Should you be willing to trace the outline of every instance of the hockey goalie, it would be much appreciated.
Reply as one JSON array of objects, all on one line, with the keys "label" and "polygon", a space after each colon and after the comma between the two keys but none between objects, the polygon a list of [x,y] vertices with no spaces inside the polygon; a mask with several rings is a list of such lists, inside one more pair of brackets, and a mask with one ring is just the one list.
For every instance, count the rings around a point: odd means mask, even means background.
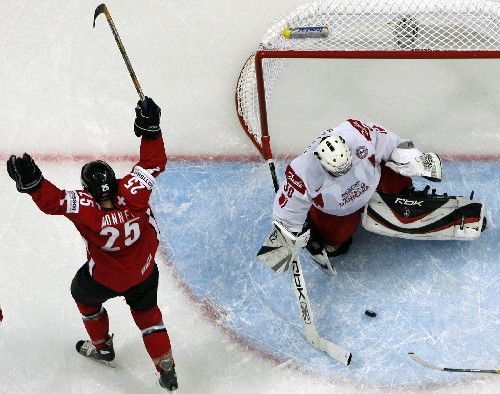
[{"label": "hockey goalie", "polygon": [[277,271],[286,271],[296,250],[305,246],[314,261],[328,274],[335,274],[334,261],[336,256],[347,253],[352,242],[352,237],[360,223],[368,230],[379,234],[410,239],[443,240],[472,240],[478,238],[486,225],[482,203],[461,197],[444,194],[439,195],[428,186],[424,190],[416,191],[413,186],[412,177],[422,177],[434,182],[440,182],[442,173],[441,159],[434,153],[422,153],[413,143],[378,125],[353,119],[349,119],[335,128],[322,132],[301,155],[292,160],[285,170],[285,178],[276,195],[273,207],[273,230],[258,253],[259,260]]}]

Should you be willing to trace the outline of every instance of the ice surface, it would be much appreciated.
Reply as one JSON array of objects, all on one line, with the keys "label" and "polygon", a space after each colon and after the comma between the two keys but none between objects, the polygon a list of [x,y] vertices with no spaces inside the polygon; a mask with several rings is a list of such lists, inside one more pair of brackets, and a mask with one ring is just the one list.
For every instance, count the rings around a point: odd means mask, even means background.
[{"label": "ice surface", "polygon": [[[213,319],[228,329],[239,341],[250,344],[271,358],[298,368],[307,369],[341,382],[350,382],[353,386],[403,391],[482,384],[484,376],[442,373],[422,368],[409,358],[407,353],[413,351],[443,366],[483,367],[496,364],[500,356],[498,322],[499,267],[498,230],[495,218],[498,213],[498,190],[484,186],[500,183],[500,166],[495,163],[445,162],[445,181],[433,185],[438,191],[467,196],[475,189],[475,198],[485,202],[489,227],[479,240],[470,242],[446,241],[411,241],[380,236],[359,229],[349,253],[337,259],[338,277],[329,278],[309,261],[306,252],[302,253],[303,266],[318,331],[324,337],[349,349],[354,354],[351,365],[346,367],[308,345],[304,337],[293,294],[290,275],[278,275],[260,264],[255,258],[256,252],[270,230],[270,211],[274,192],[265,165],[243,164],[213,164],[173,165],[161,179],[161,186],[156,195],[157,213],[167,254],[192,296],[208,309]],[[363,315],[366,307],[378,312],[375,319]],[[426,185],[416,180],[417,188]]]},{"label": "ice surface", "polygon": [[[270,393],[393,392],[492,393],[498,390],[498,378],[465,374],[450,374],[428,370],[413,362],[406,353],[413,350],[430,361],[444,366],[497,368],[499,335],[498,326],[498,191],[492,186],[499,183],[498,163],[445,163],[446,177],[438,190],[469,193],[471,188],[487,204],[488,230],[476,242],[413,242],[387,238],[359,231],[350,253],[339,261],[337,278],[329,278],[313,266],[304,253],[302,259],[318,330],[323,336],[348,348],[354,355],[352,364],[346,368],[313,348],[304,339],[288,276],[271,272],[255,260],[255,254],[270,228],[269,215],[273,192],[266,163],[173,163],[161,177],[153,201],[162,233],[163,250],[159,257],[160,273],[159,303],[171,336],[182,393]],[[0,178],[1,255],[2,261],[0,296],[5,318],[0,327],[0,393],[141,393],[164,392],[156,382],[157,377],[124,301],[118,298],[107,303],[115,339],[117,369],[110,369],[81,358],[74,349],[75,341],[86,336],[79,315],[69,293],[70,280],[84,259],[84,244],[70,223],[61,218],[42,215],[27,196],[18,194],[5,173]],[[61,186],[77,187],[80,163],[41,163],[45,176]],[[127,173],[130,163],[113,163],[119,176]],[[363,314],[366,308],[377,310],[378,316],[372,320]]]},{"label": "ice surface", "polygon": [[[106,305],[110,318],[111,331],[115,333],[116,369],[111,369],[84,359],[75,352],[76,340],[87,337],[79,313],[71,298],[69,287],[74,274],[85,259],[84,243],[70,222],[62,218],[47,216],[38,211],[28,196],[19,194],[5,172],[0,172],[0,186],[4,192],[0,194],[0,253],[1,259],[0,282],[0,299],[5,317],[0,326],[0,394],[36,393],[165,393],[158,384],[153,365],[144,348],[140,332],[135,325],[123,299],[110,300]],[[305,384],[321,392],[328,393],[332,385],[313,376],[302,375],[249,350],[248,346],[238,343],[222,328],[214,325],[203,304],[195,299],[179,279],[177,270],[161,253],[158,257],[160,275],[159,304],[171,337],[180,385],[178,393],[256,393],[302,392]],[[81,163],[73,162],[65,164],[40,162],[44,175],[58,185],[70,188],[78,187]],[[113,163],[116,173],[122,177],[130,168],[130,163]],[[179,195],[186,191],[178,188]],[[169,192],[176,192],[170,186]]]},{"label": "ice surface", "polygon": [[[158,184],[153,201],[162,233],[162,251],[157,258],[160,268],[159,304],[171,337],[180,385],[178,393],[335,393],[384,392],[495,393],[500,391],[499,378],[429,371],[414,363],[405,353],[412,350],[435,364],[454,367],[499,367],[498,214],[499,163],[446,163],[446,177],[439,190],[468,194],[472,188],[486,204],[489,230],[475,243],[437,243],[394,240],[359,231],[351,253],[338,261],[338,278],[330,279],[313,267],[306,254],[301,256],[319,333],[354,352],[353,364],[345,368],[309,346],[304,339],[288,276],[273,273],[259,264],[254,256],[270,229],[270,211],[273,194],[268,168],[264,163],[171,162]],[[116,162],[116,157],[137,157],[137,141],[131,130],[136,94],[105,19],[99,19],[92,30],[92,15],[97,2],[50,0],[41,1],[5,0],[0,15],[0,52],[2,59],[1,156],[32,152],[46,177],[66,189],[79,188],[80,157],[110,159],[118,175],[125,175],[133,162]],[[27,196],[18,194],[4,169],[0,171],[0,297],[5,319],[0,325],[0,393],[164,393],[126,304],[120,298],[107,303],[117,355],[117,369],[106,368],[80,357],[74,349],[76,341],[87,336],[69,291],[71,279],[86,257],[83,241],[68,220],[41,214]],[[171,156],[219,155],[237,157],[257,153],[240,128],[234,110],[234,89],[240,68],[272,21],[303,0],[216,0],[209,2],[144,0],[140,2],[108,0],[109,7],[145,93],[155,98],[162,108],[167,150]],[[458,135],[446,124],[442,128],[428,108],[442,108],[442,103],[427,99],[421,120],[438,136],[423,134],[383,97],[370,109],[382,123],[392,116],[390,126],[434,147],[436,140],[447,142],[441,150],[465,155],[480,150],[499,157],[499,131],[476,127]],[[352,80],[337,77],[336,85],[322,84],[329,97],[317,97],[336,113],[311,108],[286,106],[287,82],[274,104],[284,110],[287,122],[303,121],[315,133],[312,120],[331,126],[331,116],[353,116]],[[466,119],[483,118],[498,126],[497,100],[482,91],[485,84],[497,92],[498,79],[479,84],[494,72],[475,62],[480,76],[458,85],[453,95]],[[283,139],[300,151],[313,135],[289,135],[286,125],[274,123],[273,142]],[[379,314],[374,320],[363,315],[365,308],[375,309]],[[356,75],[358,86],[379,88]],[[451,81],[454,70],[447,70]]]}]

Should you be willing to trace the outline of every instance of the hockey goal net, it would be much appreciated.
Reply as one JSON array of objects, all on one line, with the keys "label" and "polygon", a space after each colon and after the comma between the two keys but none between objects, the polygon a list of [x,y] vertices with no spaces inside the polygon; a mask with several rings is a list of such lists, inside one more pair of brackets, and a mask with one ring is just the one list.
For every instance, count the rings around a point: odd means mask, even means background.
[{"label": "hockey goal net", "polygon": [[[500,58],[500,3],[478,0],[327,0],[304,4],[278,20],[267,30],[256,52],[246,61],[238,79],[236,93],[237,112],[241,125],[264,159],[273,160],[269,139],[267,106],[274,88],[292,58],[339,59],[457,59]],[[327,27],[328,36],[316,38],[285,38],[282,33],[287,28],[309,27]]]}]

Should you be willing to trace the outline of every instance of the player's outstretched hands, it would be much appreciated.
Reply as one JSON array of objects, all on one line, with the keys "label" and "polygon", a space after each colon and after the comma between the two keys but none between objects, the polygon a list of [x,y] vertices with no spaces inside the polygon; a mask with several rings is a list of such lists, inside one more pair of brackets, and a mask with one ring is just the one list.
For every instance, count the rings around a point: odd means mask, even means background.
[{"label": "player's outstretched hands", "polygon": [[17,190],[22,193],[31,193],[37,190],[41,185],[43,178],[41,171],[29,154],[25,153],[22,157],[17,157],[12,154],[7,162],[7,170],[9,175],[16,183]]},{"label": "player's outstretched hands", "polygon": [[139,137],[141,136],[147,139],[155,139],[161,134],[160,124],[161,110],[155,102],[150,97],[145,97],[145,101],[138,101],[136,108],[135,107],[136,116],[134,124],[134,129],[135,135]]}]

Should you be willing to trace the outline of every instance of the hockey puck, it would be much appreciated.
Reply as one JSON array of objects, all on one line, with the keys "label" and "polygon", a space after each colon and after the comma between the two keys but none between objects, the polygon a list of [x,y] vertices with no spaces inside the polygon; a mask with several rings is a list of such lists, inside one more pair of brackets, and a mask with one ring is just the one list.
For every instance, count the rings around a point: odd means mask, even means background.
[{"label": "hockey puck", "polygon": [[365,310],[365,315],[369,316],[370,317],[376,317],[377,315],[377,313],[373,311],[369,310]]}]

